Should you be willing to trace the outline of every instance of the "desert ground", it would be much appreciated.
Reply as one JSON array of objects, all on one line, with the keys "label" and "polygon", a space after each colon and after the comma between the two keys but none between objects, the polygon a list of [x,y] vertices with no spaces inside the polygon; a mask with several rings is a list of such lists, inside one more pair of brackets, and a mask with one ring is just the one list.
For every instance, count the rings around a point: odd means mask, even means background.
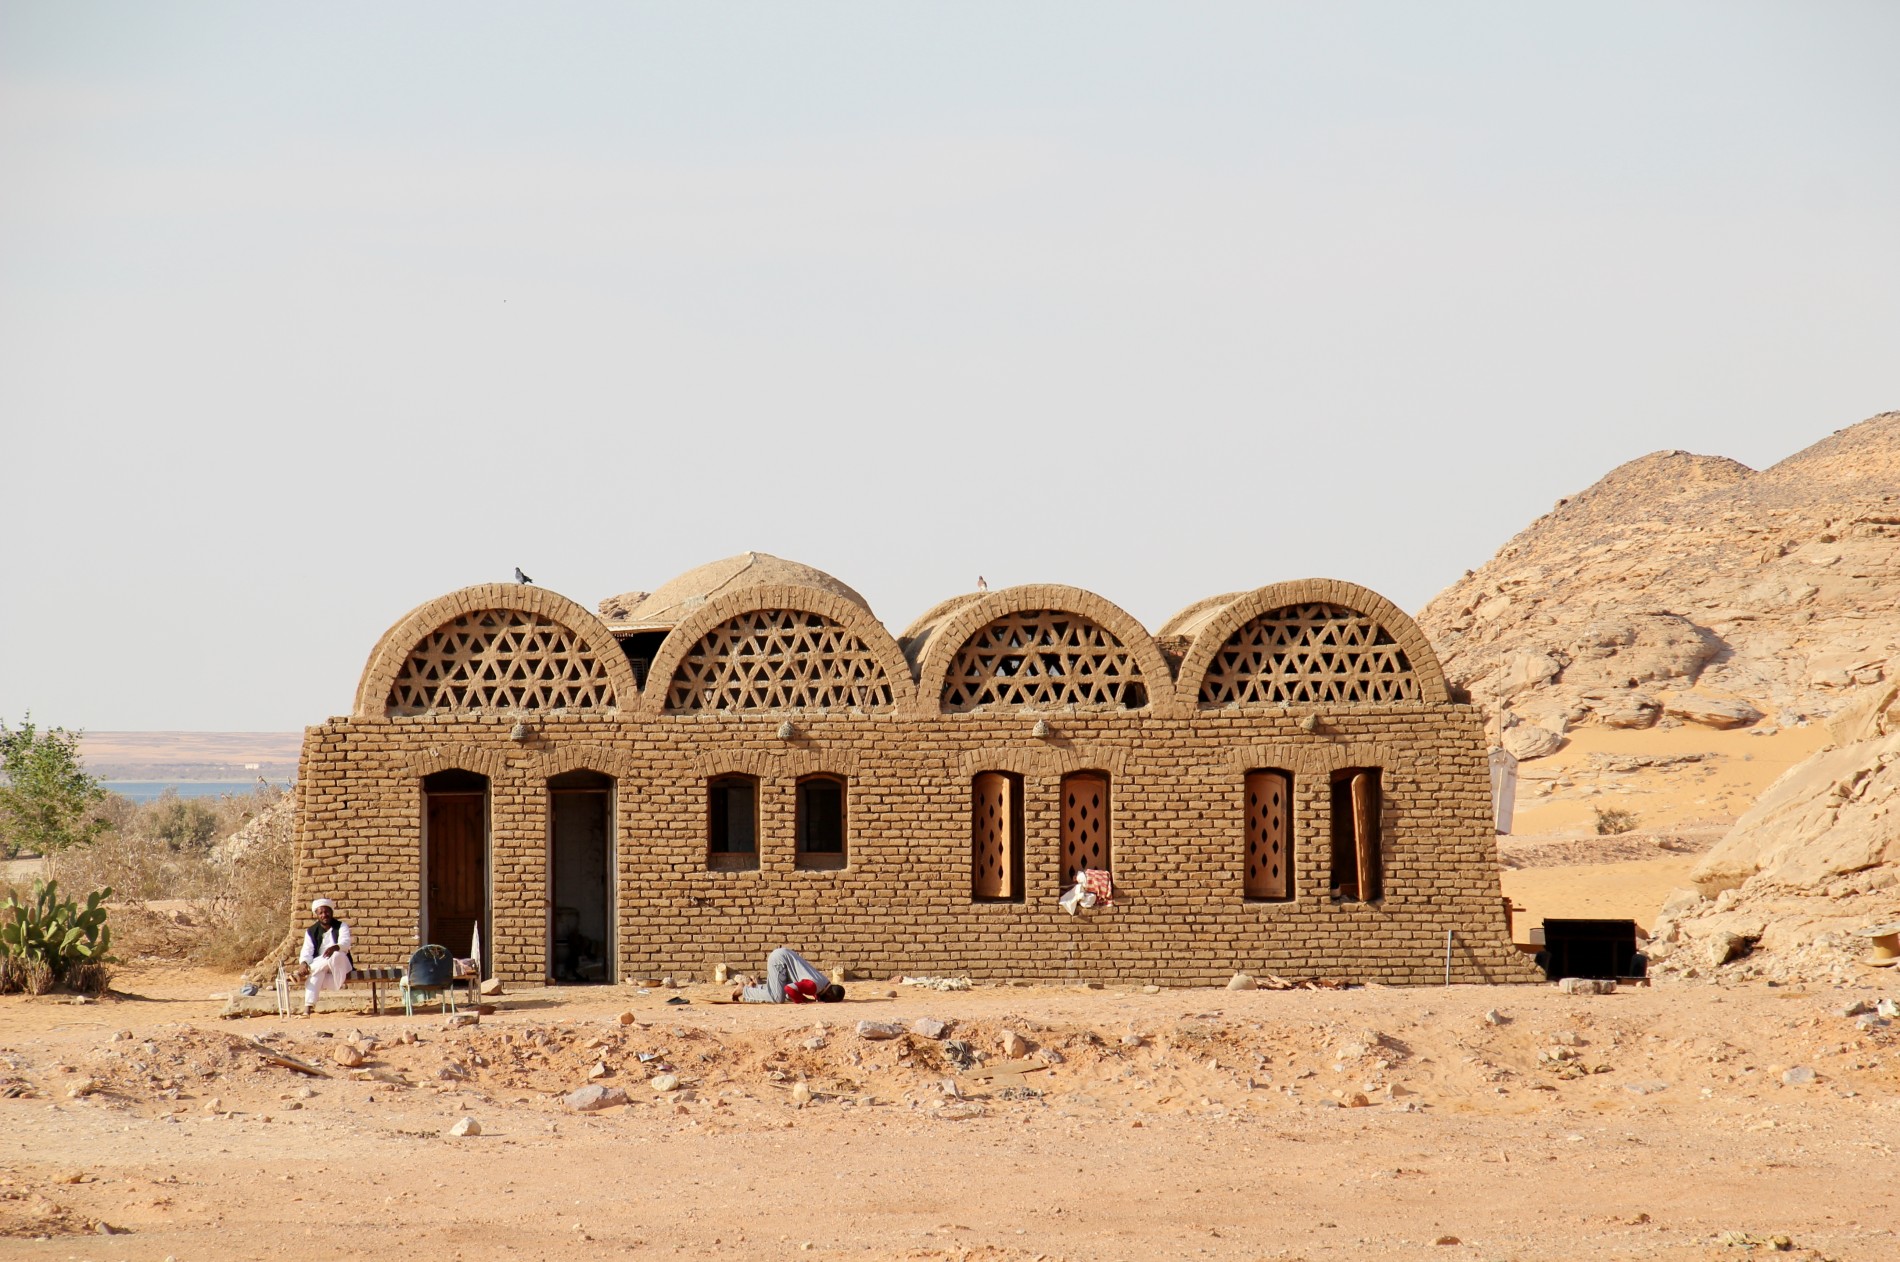
[{"label": "desert ground", "polygon": [[[1869,971],[1858,985],[1818,988],[1667,983],[1586,997],[1543,986],[1255,991],[992,986],[949,992],[890,982],[854,983],[845,1005],[731,1006],[713,984],[515,990],[470,1028],[448,1029],[440,1013],[372,1016],[356,986],[309,1019],[220,1018],[225,977],[158,962],[127,968],[107,999],[0,997],[0,1257],[68,1259],[429,1256],[442,1258],[648,1256],[894,1259],[1409,1258],[1735,1258],[1782,1249],[1793,1257],[1873,1260],[1900,1256],[1900,1191],[1893,1177],[1900,1113],[1900,1054],[1893,1027],[1845,1011],[1899,991],[1891,975]],[[861,1038],[859,1021],[912,1024],[925,1017],[947,1025],[942,1037]],[[563,1099],[590,1082],[624,1089],[628,1104],[577,1114]],[[1029,1071],[984,1082],[980,1070],[1005,1062],[1006,1030]],[[312,1064],[316,1077],[267,1059],[260,1047]],[[449,1134],[467,1116],[480,1134]]]}]

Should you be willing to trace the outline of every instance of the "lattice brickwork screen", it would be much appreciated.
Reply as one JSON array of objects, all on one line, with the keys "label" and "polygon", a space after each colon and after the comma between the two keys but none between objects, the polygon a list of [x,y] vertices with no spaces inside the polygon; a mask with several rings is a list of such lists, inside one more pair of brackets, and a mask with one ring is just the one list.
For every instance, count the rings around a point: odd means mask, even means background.
[{"label": "lattice brickwork screen", "polygon": [[1110,870],[1110,803],[1108,778],[1098,773],[1074,773],[1062,780],[1061,835],[1063,882],[1065,887],[1073,884],[1078,870],[1084,868]]},{"label": "lattice brickwork screen", "polygon": [[987,705],[1051,708],[1071,705],[1134,708],[1147,704],[1146,688],[1133,655],[1116,636],[1090,619],[1062,611],[1034,610],[1008,614],[982,628],[963,645],[949,667],[941,698],[943,710],[966,711]]},{"label": "lattice brickwork screen", "polygon": [[835,708],[888,709],[893,703],[893,689],[879,661],[856,635],[840,624],[818,614],[788,610],[754,610],[729,620],[707,633],[680,662],[669,685],[665,707],[673,713],[706,710],[769,710]]},{"label": "lattice brickwork screen", "polygon": [[1247,899],[1278,900],[1288,897],[1291,829],[1291,778],[1285,771],[1267,770],[1248,773],[1245,778],[1246,842],[1246,863],[1243,894]]},{"label": "lattice brickwork screen", "polygon": [[486,610],[464,615],[435,630],[411,651],[390,690],[385,713],[396,716],[455,710],[551,711],[561,709],[604,709],[617,704],[612,685],[600,661],[567,628],[540,615],[516,610]]},{"label": "lattice brickwork screen", "polygon": [[1417,699],[1421,693],[1407,657],[1383,626],[1349,609],[1322,603],[1307,603],[1270,611],[1244,625],[1216,653],[1199,690],[1201,705],[1329,703],[1377,703]]},{"label": "lattice brickwork screen", "polygon": [[986,900],[1007,900],[1016,897],[1018,876],[1014,868],[1013,857],[1018,849],[1014,844],[1015,791],[1016,782],[1003,773],[988,772],[978,774],[973,782],[972,837],[972,889],[974,898]]}]

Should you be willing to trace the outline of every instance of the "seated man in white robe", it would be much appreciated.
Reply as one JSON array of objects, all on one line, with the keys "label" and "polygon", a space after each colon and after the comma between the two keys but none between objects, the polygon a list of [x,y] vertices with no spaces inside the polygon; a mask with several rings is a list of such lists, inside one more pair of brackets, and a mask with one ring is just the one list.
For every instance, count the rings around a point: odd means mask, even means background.
[{"label": "seated man in white robe", "polygon": [[303,1014],[308,1017],[313,1011],[318,998],[325,990],[340,990],[347,981],[352,967],[348,952],[352,942],[350,927],[335,917],[333,900],[319,897],[310,904],[318,920],[304,932],[300,961],[307,973]]}]

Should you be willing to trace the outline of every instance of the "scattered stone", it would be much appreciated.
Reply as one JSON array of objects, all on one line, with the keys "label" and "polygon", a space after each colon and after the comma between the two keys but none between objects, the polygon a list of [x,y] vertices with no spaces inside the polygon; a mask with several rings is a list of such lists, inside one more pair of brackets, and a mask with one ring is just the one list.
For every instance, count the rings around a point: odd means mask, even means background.
[{"label": "scattered stone", "polygon": [[447,1017],[441,1028],[449,1030],[477,1026],[481,1020],[479,1014],[474,1012],[456,1012]]},{"label": "scattered stone", "polygon": [[1842,1007],[1841,1016],[1847,1018],[1855,1017],[1873,1011],[1873,1006],[1863,999],[1858,999]]},{"label": "scattered stone", "polygon": [[675,976],[671,974],[667,974],[662,979],[661,985],[667,989],[679,989],[679,983]]},{"label": "scattered stone", "polygon": [[660,1073],[649,1080],[649,1086],[657,1093],[665,1094],[676,1090],[680,1087],[679,1075],[672,1073]]},{"label": "scattered stone", "polygon": [[222,1113],[224,1110],[222,1099],[218,1097],[213,1097],[206,1101],[203,1107],[203,1111],[210,1113]]},{"label": "scattered stone", "polygon": [[604,1061],[598,1061],[589,1069],[587,1077],[591,1080],[597,1080],[608,1076],[611,1071]]},{"label": "scattered stone", "polygon": [[940,1120],[950,1121],[969,1120],[985,1116],[986,1110],[981,1103],[974,1101],[957,1101],[944,1105],[935,1111],[934,1116]]},{"label": "scattered stone", "polygon": [[1558,1030],[1551,1035],[1553,1043],[1566,1047],[1578,1047],[1583,1045],[1584,1041],[1579,1033],[1573,1030]]},{"label": "scattered stone", "polygon": [[1566,977],[1557,984],[1563,993],[1576,995],[1580,994],[1584,995],[1611,994],[1615,992],[1616,983],[1610,980]]},{"label": "scattered stone", "polygon": [[590,1112],[626,1104],[627,1096],[622,1088],[615,1086],[590,1085],[581,1088],[564,1097],[564,1105],[569,1109],[580,1112]]},{"label": "scattered stone", "polygon": [[1564,744],[1564,736],[1533,723],[1521,721],[1503,730],[1499,743],[1521,762],[1544,757],[1557,751]]},{"label": "scattered stone", "polygon": [[1892,1019],[1900,1016],[1900,1004],[1891,998],[1883,998],[1875,1006],[1875,1011],[1879,1016]]},{"label": "scattered stone", "polygon": [[790,1093],[790,1098],[794,1107],[802,1108],[811,1103],[814,1095],[806,1082],[801,1081],[794,1084]]},{"label": "scattered stone", "polygon": [[1507,1018],[1497,1009],[1493,1008],[1486,1011],[1483,1015],[1484,1023],[1494,1026],[1500,1026],[1506,1023]]},{"label": "scattered stone", "polygon": [[931,1017],[926,1016],[917,1018],[910,1027],[912,1033],[934,1040],[940,1040],[946,1037],[951,1027],[947,1022]]},{"label": "scattered stone", "polygon": [[1462,1242],[1459,1237],[1452,1235],[1441,1235],[1434,1240],[1434,1245],[1443,1246],[1453,1246],[1458,1245]]},{"label": "scattered stone", "polygon": [[827,1046],[827,1039],[821,1035],[816,1035],[803,1041],[802,1046],[805,1050],[812,1051],[821,1050]]},{"label": "scattered stone", "polygon": [[505,993],[501,979],[492,977],[480,983],[479,992],[482,996],[498,996]]},{"label": "scattered stone", "polygon": [[1161,987],[1150,984],[1142,987],[1142,993],[1151,995],[1161,993]]},{"label": "scattered stone", "polygon": [[1036,1058],[1050,1065],[1064,1064],[1065,1058],[1061,1052],[1051,1047],[1038,1048],[1035,1054]]},{"label": "scattered stone", "polygon": [[859,1037],[867,1040],[878,1041],[888,1040],[900,1037],[906,1032],[906,1027],[900,1022],[884,1022],[868,1020],[860,1020],[855,1029]]},{"label": "scattered stone", "polygon": [[626,1011],[621,1013],[617,1019],[620,1026],[632,1026],[635,1022],[635,1017],[632,1011]]},{"label": "scattered stone", "polygon": [[1345,1096],[1341,1102],[1342,1107],[1351,1108],[1363,1108],[1370,1106],[1370,1100],[1364,1092],[1354,1092]]},{"label": "scattered stone", "polygon": [[1226,986],[1229,991],[1241,991],[1258,989],[1258,983],[1254,977],[1244,972],[1237,972],[1230,979]]},{"label": "scattered stone", "polygon": [[1119,1040],[1122,1047],[1132,1049],[1142,1047],[1143,1039],[1141,1035],[1131,1032],[1123,1034]]},{"label": "scattered stone", "polygon": [[1624,1090],[1639,1095],[1648,1095],[1660,1093],[1668,1089],[1669,1083],[1658,1080],[1625,1084]]},{"label": "scattered stone", "polygon": [[68,1092],[69,1098],[82,1098],[90,1095],[99,1090],[100,1084],[94,1078],[86,1077],[75,1082]]},{"label": "scattered stone", "polygon": [[1815,1082],[1817,1078],[1817,1072],[1810,1066],[1795,1066],[1784,1071],[1780,1078],[1782,1085],[1787,1086],[1809,1085]]},{"label": "scattered stone", "polygon": [[478,1136],[482,1134],[482,1128],[479,1122],[471,1116],[464,1116],[449,1129],[449,1136],[460,1137]]},{"label": "scattered stone", "polygon": [[1027,1055],[1030,1049],[1029,1041],[1016,1031],[1006,1029],[1000,1032],[1000,1039],[1002,1054],[1009,1059],[1017,1059]]}]

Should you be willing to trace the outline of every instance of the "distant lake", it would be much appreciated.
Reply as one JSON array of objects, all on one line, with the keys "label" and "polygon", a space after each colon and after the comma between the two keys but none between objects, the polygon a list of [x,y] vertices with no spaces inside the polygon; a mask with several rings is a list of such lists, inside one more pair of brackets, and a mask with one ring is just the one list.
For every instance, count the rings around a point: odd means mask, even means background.
[{"label": "distant lake", "polygon": [[[175,790],[179,798],[219,797],[227,794],[247,796],[259,783],[254,779],[237,781],[101,781],[102,788],[138,803],[148,802],[158,798],[168,789]],[[287,788],[287,784],[279,783],[274,787]]]}]

